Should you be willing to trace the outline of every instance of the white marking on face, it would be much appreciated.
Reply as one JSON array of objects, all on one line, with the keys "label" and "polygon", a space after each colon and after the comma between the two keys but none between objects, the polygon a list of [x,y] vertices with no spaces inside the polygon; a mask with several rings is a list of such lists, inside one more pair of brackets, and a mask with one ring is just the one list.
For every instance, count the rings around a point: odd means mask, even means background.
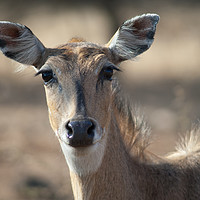
[{"label": "white marking on face", "polygon": [[73,172],[81,176],[84,176],[93,173],[95,173],[101,165],[105,150],[106,146],[106,139],[107,135],[105,132],[103,133],[104,137],[101,138],[101,140],[92,145],[87,147],[83,147],[75,148],[70,146],[60,139],[59,140],[61,147],[68,165],[71,172]]}]

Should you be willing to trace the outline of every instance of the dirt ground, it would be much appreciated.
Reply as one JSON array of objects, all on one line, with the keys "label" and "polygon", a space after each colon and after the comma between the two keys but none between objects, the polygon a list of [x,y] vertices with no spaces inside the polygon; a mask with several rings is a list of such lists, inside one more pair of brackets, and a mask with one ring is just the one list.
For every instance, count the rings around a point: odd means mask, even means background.
[{"label": "dirt ground", "polygon": [[[155,42],[149,51],[133,62],[127,62],[122,65],[125,75],[130,78],[131,73],[131,86],[133,93],[133,99],[140,108],[152,128],[153,142],[149,148],[155,153],[160,155],[164,155],[168,152],[174,150],[174,147],[179,137],[190,129],[193,123],[197,124],[200,117],[200,59],[199,55],[200,49],[200,39],[199,35],[200,29],[200,7],[194,7],[189,10],[183,6],[177,7],[170,6],[165,9],[160,8],[152,9],[153,12],[157,12],[161,17],[155,38]],[[60,200],[73,199],[72,194],[68,169],[57,140],[53,132],[50,127],[42,82],[39,77],[35,78],[33,70],[28,69],[19,73],[14,73],[16,64],[11,62],[1,54],[0,57],[0,200]],[[52,47],[65,42],[73,36],[81,36],[90,41],[104,44],[109,38],[109,22],[106,16],[102,10],[90,7],[78,8],[80,10],[64,9],[52,14],[48,8],[44,7],[33,9],[21,18],[17,17],[12,19],[5,11],[4,5],[0,3],[0,15],[1,19],[15,21],[28,25],[46,46]],[[141,12],[135,8],[128,7],[120,10],[119,16],[122,21],[128,18],[151,10],[142,8]]]}]

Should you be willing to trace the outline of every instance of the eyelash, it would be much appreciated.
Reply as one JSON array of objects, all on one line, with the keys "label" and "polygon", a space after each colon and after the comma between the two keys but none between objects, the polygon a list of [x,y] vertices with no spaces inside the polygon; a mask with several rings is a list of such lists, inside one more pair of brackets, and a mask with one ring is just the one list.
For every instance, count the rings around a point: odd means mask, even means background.
[{"label": "eyelash", "polygon": [[112,77],[115,69],[115,71],[122,71],[115,66],[110,64],[109,65],[105,66],[107,65],[104,66],[100,73],[100,79],[111,81],[112,81]]},{"label": "eyelash", "polygon": [[[120,69],[115,66],[111,64],[108,64],[104,66],[101,71],[99,75],[99,77],[98,84],[99,82],[103,85],[104,80],[112,81],[112,78],[114,70],[117,71],[121,71]],[[42,79],[44,80],[44,84],[47,85],[50,83],[51,83],[56,80],[55,75],[52,70],[47,70],[43,69],[45,70],[41,70],[36,73],[35,76],[37,76],[41,74],[42,74]]]},{"label": "eyelash", "polygon": [[100,85],[102,88],[103,86],[104,81],[112,81],[112,77],[115,69],[115,71],[117,71],[121,72],[122,71],[115,66],[111,64],[108,64],[104,66],[99,74],[99,76],[96,86],[97,91]]},{"label": "eyelash", "polygon": [[44,82],[45,85],[47,85],[53,81],[57,80],[55,79],[55,75],[54,75],[52,70],[39,70],[41,71],[37,72],[35,76],[37,76],[41,74],[42,74],[42,78]]}]

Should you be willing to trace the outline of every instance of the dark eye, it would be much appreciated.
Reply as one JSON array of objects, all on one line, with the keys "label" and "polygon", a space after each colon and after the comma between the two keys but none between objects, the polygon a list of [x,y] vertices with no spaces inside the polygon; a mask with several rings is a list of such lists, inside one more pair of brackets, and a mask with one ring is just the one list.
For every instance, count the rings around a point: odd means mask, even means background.
[{"label": "dark eye", "polygon": [[46,71],[42,72],[42,77],[45,83],[47,83],[51,81],[52,79],[53,81],[53,72],[51,71]]},{"label": "dark eye", "polygon": [[104,79],[107,80],[111,81],[112,79],[113,74],[113,70],[112,66],[107,66],[109,67],[104,67],[102,71]]},{"label": "dark eye", "polygon": [[57,81],[57,80],[56,76],[51,69],[42,69],[40,70],[34,75],[37,76],[41,74],[42,76],[43,81],[44,79],[44,84],[47,85],[50,83],[58,82]]},{"label": "dark eye", "polygon": [[112,77],[115,69],[117,71],[121,71],[121,70],[117,68],[117,67],[112,64],[108,63],[110,64],[105,65],[102,70],[100,74],[101,79],[106,80],[112,81]]}]

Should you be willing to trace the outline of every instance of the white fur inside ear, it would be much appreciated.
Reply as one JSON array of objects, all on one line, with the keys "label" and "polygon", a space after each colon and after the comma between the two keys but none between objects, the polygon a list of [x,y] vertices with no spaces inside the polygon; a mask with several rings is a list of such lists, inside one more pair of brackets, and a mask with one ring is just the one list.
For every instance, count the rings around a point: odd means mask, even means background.
[{"label": "white fur inside ear", "polygon": [[115,34],[111,40],[109,44],[109,48],[117,55],[121,58],[126,60],[127,59],[131,59],[142,53],[148,49],[151,45],[152,44],[154,39],[153,37],[155,33],[156,29],[156,26],[159,20],[159,16],[155,14],[143,14],[145,15],[138,16],[124,22],[122,25]]},{"label": "white fur inside ear", "polygon": [[[28,65],[32,65],[38,62],[43,55],[45,51],[45,47],[43,45],[36,36],[32,33],[30,29],[23,25],[13,23],[9,22],[0,22],[0,27],[1,29],[1,26],[4,31],[0,32],[0,40],[4,42],[5,44],[1,46],[1,51],[8,57],[20,63]],[[17,34],[12,34],[15,36],[9,36],[11,35],[7,34],[5,34],[13,31],[17,32],[15,33]]]}]

